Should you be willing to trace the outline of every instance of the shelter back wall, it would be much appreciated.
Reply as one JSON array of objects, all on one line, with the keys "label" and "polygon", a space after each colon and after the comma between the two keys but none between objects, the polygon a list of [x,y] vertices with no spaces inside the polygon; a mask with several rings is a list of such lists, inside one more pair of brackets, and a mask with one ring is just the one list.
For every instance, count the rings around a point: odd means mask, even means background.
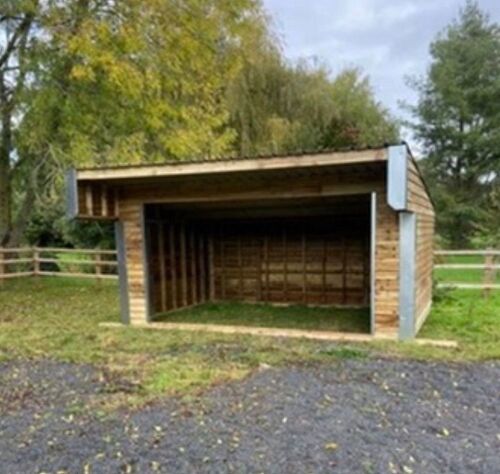
[{"label": "shelter back wall", "polygon": [[209,300],[231,300],[334,305],[369,305],[369,252],[370,246],[369,215],[357,216],[324,216],[320,217],[206,221],[169,221],[147,220],[147,233],[149,242],[150,296],[153,314],[187,306]]}]

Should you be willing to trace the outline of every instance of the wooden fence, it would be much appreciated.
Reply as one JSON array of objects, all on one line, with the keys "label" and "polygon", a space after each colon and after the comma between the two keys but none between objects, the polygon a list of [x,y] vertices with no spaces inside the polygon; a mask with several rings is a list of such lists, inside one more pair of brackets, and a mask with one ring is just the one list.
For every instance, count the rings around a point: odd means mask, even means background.
[{"label": "wooden fence", "polygon": [[[117,279],[117,254],[116,250],[25,247],[20,248],[0,248],[0,283],[6,279],[30,276],[54,276],[89,278],[100,279]],[[439,282],[439,287],[466,289],[481,289],[487,292],[494,289],[500,289],[500,283],[497,283],[497,270],[500,270],[500,250],[441,250],[435,251],[434,270],[445,270],[448,274],[457,272],[457,276],[470,271],[478,273],[478,278],[468,281],[447,277]],[[449,263],[449,259],[471,259],[474,263],[466,263],[462,261]]]},{"label": "wooden fence", "polygon": [[0,280],[29,276],[54,276],[102,279],[117,279],[117,255],[116,250],[87,249],[48,248],[34,247],[24,247],[22,248],[0,248]]},{"label": "wooden fence", "polygon": [[[478,273],[475,278],[469,278],[477,281],[464,281],[466,278],[456,280],[448,277],[443,281],[438,282],[440,287],[466,289],[482,289],[487,293],[493,289],[500,289],[500,283],[496,282],[497,274],[497,270],[500,270],[500,250],[486,249],[488,250],[443,250],[435,251],[435,257],[434,270],[452,270],[449,273],[460,275],[467,277],[467,272]],[[458,260],[470,260],[474,263],[467,263],[462,261],[451,263],[445,261],[451,259]]]}]

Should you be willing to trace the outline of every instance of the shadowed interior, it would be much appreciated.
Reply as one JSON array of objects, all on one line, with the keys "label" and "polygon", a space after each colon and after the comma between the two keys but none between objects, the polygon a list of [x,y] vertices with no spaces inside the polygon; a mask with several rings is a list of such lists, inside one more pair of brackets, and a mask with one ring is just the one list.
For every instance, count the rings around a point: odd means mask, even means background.
[{"label": "shadowed interior", "polygon": [[370,203],[369,194],[322,199],[251,202],[225,204],[197,203],[166,205],[154,204],[146,206],[146,229],[149,272],[149,296],[152,315],[191,306],[209,301],[234,301],[335,306],[369,306],[370,292]]}]

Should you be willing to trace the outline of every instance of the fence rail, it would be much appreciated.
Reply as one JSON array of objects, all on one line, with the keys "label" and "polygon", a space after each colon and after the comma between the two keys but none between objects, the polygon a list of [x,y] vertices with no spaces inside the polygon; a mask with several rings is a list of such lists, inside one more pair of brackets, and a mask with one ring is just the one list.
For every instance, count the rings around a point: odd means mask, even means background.
[{"label": "fence rail", "polygon": [[[473,281],[458,281],[447,276],[444,281],[439,281],[439,287],[448,288],[471,289],[482,289],[486,295],[493,289],[500,289],[500,283],[497,283],[497,270],[500,270],[500,250],[489,249],[483,250],[439,250],[434,252],[435,258],[434,270],[451,270],[453,275],[457,271],[463,271],[467,277],[467,271],[482,271],[482,275],[478,273]],[[474,262],[470,263],[465,262],[461,263],[446,263],[446,260],[455,257],[461,259],[468,258],[479,259],[483,258],[483,263]]]},{"label": "fence rail", "polygon": [[50,247],[23,247],[21,248],[0,248],[0,282],[7,279],[30,276],[55,276],[68,277],[91,278],[99,280],[117,278],[117,252],[113,250],[91,249],[73,249]]},{"label": "fence rail", "polygon": [[[89,249],[74,249],[51,247],[21,247],[19,248],[0,248],[0,283],[6,279],[31,276],[50,276],[92,278],[99,280],[117,278],[117,250]],[[439,286],[446,288],[473,289],[480,289],[487,293],[491,290],[500,289],[500,282],[497,282],[497,272],[500,268],[500,250],[488,249],[484,250],[439,250],[434,252],[435,260],[434,269],[446,273],[445,278],[440,278]],[[463,274],[469,272],[475,272],[476,276],[469,281],[458,281],[454,276],[456,272],[458,277],[461,270]],[[463,262],[449,262],[449,259],[474,259],[472,263],[467,261]],[[483,259],[482,263],[477,260]]]}]

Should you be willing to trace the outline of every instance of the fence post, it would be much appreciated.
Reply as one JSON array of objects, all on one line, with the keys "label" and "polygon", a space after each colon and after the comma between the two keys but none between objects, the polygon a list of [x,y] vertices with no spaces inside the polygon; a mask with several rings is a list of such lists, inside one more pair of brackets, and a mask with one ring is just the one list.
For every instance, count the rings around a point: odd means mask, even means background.
[{"label": "fence post", "polygon": [[94,257],[95,263],[95,272],[96,278],[98,282],[101,282],[102,267],[100,263],[101,263],[101,255],[100,253],[96,253]]},{"label": "fence post", "polygon": [[5,272],[5,266],[3,262],[4,258],[4,252],[3,254],[4,247],[1,247],[0,245],[0,286],[3,285],[4,280],[3,277],[3,276]]},{"label": "fence post", "polygon": [[40,253],[38,247],[33,247],[33,274],[34,276],[38,276],[40,272]]},{"label": "fence post", "polygon": [[[493,252],[487,253],[493,249],[487,249],[485,255],[484,281],[483,280],[484,285],[489,285],[494,283],[495,279],[495,270],[494,266],[495,260],[495,256]],[[491,287],[486,286],[483,290],[483,296],[488,297],[491,292]]]}]

